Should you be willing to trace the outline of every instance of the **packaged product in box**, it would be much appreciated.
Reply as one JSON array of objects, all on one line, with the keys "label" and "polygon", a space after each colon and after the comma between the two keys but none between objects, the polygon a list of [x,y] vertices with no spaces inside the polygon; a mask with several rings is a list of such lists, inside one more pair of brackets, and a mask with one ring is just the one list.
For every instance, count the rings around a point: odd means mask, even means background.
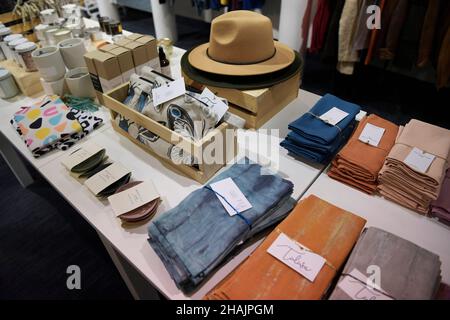
[{"label": "packaged product in box", "polygon": [[145,46],[142,44],[137,42],[131,41],[124,46],[124,48],[131,50],[132,52],[134,67],[137,73],[139,74],[144,66],[148,65],[148,59]]},{"label": "packaged product in box", "polygon": [[148,59],[147,66],[155,70],[160,71],[160,65],[158,53],[157,48],[157,43],[156,39],[152,36],[151,36],[145,35],[147,36],[142,36],[135,41],[144,45],[146,49],[147,59]]}]

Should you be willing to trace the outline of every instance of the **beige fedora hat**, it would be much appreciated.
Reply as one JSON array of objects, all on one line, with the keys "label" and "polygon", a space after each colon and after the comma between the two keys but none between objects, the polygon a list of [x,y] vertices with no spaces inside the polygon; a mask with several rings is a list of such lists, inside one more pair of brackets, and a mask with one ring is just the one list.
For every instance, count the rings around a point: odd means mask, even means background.
[{"label": "beige fedora hat", "polygon": [[204,44],[195,48],[189,53],[188,60],[192,66],[202,71],[217,74],[237,76],[246,76],[266,74],[278,71],[287,67],[294,61],[295,57],[294,51],[285,45],[273,40],[272,27],[271,20],[263,15],[251,11],[241,10],[228,12],[216,18],[212,22],[209,43]]}]

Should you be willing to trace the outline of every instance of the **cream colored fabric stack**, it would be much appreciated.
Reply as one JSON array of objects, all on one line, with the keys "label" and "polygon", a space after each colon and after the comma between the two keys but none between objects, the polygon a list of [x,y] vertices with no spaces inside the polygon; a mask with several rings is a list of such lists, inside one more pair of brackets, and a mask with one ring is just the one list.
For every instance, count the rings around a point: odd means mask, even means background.
[{"label": "cream colored fabric stack", "polygon": [[[388,156],[379,175],[379,190],[382,195],[387,198],[419,212],[427,215],[431,201],[437,199],[446,170],[448,167],[448,161],[450,153],[450,130],[442,128],[418,120],[412,119],[405,127],[401,127],[394,146]],[[404,162],[414,147],[433,155],[434,159],[426,172],[422,172]]]}]

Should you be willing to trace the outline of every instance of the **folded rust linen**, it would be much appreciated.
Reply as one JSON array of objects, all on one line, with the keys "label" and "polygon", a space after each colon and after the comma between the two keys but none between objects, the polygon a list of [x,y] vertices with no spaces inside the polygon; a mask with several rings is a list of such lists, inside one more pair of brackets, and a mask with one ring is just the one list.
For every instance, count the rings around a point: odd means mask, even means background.
[{"label": "folded rust linen", "polygon": [[[300,202],[291,213],[238,268],[225,279],[204,298],[212,300],[271,299],[321,299],[327,292],[334,277],[343,264],[357,240],[366,222],[364,219],[324,201],[312,195]],[[323,257],[327,261],[320,270],[313,282],[310,281],[267,252],[268,249],[281,233],[317,254]]]},{"label": "folded rust linen", "polygon": [[[331,168],[327,174],[332,178],[338,180],[369,194],[375,193],[377,186],[377,182],[378,174],[382,167],[386,158],[394,144],[398,133],[398,126],[378,116],[372,114],[362,119],[353,135],[349,141],[333,160]],[[358,139],[368,123],[369,124],[385,129],[384,133],[379,142],[378,146],[373,146]]]},{"label": "folded rust linen", "polygon": [[[423,214],[427,214],[431,201],[436,200],[438,196],[445,173],[448,166],[448,160],[450,153],[450,130],[446,129],[413,119],[404,127],[400,127],[396,142],[389,154],[379,174],[379,184],[378,189],[383,196]],[[404,162],[414,147],[435,156],[425,173],[421,172],[416,168],[414,168]]]},{"label": "folded rust linen", "polygon": [[[432,300],[438,291],[441,280],[441,262],[439,256],[408,241],[383,230],[371,227],[364,231],[351,254],[337,285],[329,299],[334,300],[387,300],[391,299],[400,300]],[[374,282],[367,281],[369,279]]]}]

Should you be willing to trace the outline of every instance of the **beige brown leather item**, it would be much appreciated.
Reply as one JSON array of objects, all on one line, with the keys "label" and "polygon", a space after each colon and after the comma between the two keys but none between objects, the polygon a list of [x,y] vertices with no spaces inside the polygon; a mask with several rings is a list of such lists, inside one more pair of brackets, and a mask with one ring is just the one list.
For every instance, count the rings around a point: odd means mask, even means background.
[{"label": "beige brown leather item", "polygon": [[210,42],[199,46],[191,51],[188,58],[191,65],[196,68],[203,71],[216,74],[238,76],[247,76],[271,73],[285,68],[292,64],[295,58],[295,52],[285,45],[273,40],[272,27],[271,20],[263,15],[251,11],[241,10],[237,10],[222,15],[216,18],[212,21],[210,37]]}]

